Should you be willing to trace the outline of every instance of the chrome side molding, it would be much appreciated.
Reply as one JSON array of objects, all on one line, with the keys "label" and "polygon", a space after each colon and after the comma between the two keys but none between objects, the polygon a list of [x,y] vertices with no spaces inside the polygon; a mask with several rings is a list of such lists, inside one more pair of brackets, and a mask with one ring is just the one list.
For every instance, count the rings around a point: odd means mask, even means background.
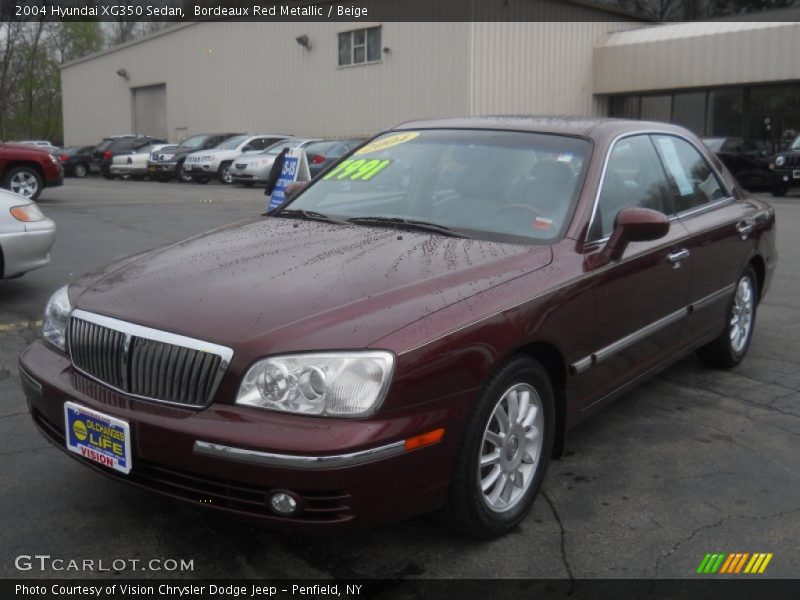
[{"label": "chrome side molding", "polygon": [[577,375],[586,371],[591,367],[605,360],[687,316],[696,310],[710,305],[724,298],[732,292],[736,286],[735,282],[729,285],[651,323],[575,362],[570,365],[570,370],[573,375]]}]

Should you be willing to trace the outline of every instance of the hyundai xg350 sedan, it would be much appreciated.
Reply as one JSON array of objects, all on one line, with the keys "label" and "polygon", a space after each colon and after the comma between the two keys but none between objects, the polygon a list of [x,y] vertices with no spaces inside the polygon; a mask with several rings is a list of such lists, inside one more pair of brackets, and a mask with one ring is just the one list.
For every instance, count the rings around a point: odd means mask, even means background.
[{"label": "hyundai xg350 sedan", "polygon": [[43,336],[21,353],[20,368],[33,419],[45,436],[74,459],[121,480],[202,506],[264,518],[276,527],[335,530],[439,509],[462,532],[486,538],[510,531],[528,514],[551,458],[560,454],[568,429],[651,374],[695,350],[711,366],[729,368],[743,360],[752,339],[758,303],[767,290],[776,264],[773,209],[748,195],[697,138],[682,128],[661,123],[517,117],[409,122],[376,137],[341,160],[270,213],[121,261],[55,291],[45,311]]}]

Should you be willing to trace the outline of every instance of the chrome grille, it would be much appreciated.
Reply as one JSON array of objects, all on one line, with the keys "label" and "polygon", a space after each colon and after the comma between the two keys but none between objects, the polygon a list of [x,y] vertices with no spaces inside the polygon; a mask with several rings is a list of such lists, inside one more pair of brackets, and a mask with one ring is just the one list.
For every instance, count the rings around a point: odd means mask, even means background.
[{"label": "chrome grille", "polygon": [[205,406],[211,401],[232,355],[231,349],[180,336],[77,310],[71,316],[68,340],[72,364],[81,372],[124,393],[150,400],[197,407]]}]

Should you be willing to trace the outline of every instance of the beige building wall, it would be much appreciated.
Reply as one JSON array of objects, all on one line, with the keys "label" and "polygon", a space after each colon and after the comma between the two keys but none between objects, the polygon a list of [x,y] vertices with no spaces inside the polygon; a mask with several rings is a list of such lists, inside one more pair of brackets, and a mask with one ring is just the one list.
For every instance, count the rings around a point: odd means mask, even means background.
[{"label": "beige building wall", "polygon": [[[67,144],[91,144],[108,135],[132,132],[132,88],[166,82],[168,132],[171,141],[208,131],[284,132],[304,136],[368,135],[407,119],[468,114],[470,85],[469,23],[382,23],[382,45],[390,50],[379,63],[349,67],[338,67],[338,32],[375,25],[368,23],[250,23],[218,21],[182,25],[159,35],[63,66],[62,74],[65,138]],[[294,40],[301,35],[308,35],[312,47],[309,52]],[[128,72],[128,81],[116,74],[119,68]]]},{"label": "beige building wall", "polygon": [[469,24],[473,41],[472,70],[473,74],[471,114],[546,114],[600,116],[607,114],[605,99],[593,96],[593,56],[595,45],[610,32],[642,26],[633,22],[490,22]]}]

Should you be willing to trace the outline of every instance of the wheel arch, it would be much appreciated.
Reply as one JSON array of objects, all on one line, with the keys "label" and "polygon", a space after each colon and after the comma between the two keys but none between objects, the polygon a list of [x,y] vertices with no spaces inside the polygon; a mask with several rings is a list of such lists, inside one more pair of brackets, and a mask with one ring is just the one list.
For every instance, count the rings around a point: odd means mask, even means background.
[{"label": "wheel arch", "polygon": [[766,267],[764,259],[758,253],[750,259],[749,263],[753,268],[756,274],[758,290],[758,300],[761,301],[762,291],[765,283],[766,273]]},{"label": "wheel arch", "polygon": [[563,454],[565,441],[566,425],[566,408],[567,398],[566,394],[567,374],[567,366],[563,353],[553,344],[546,341],[534,341],[518,348],[513,354],[530,356],[540,362],[550,377],[555,396],[556,428],[554,435],[552,458],[558,458]]},{"label": "wheel arch", "polygon": [[4,170],[2,174],[3,180],[10,171],[16,168],[23,167],[31,168],[37,172],[44,182],[45,175],[43,167],[37,161],[21,160],[16,159],[7,162]]}]

